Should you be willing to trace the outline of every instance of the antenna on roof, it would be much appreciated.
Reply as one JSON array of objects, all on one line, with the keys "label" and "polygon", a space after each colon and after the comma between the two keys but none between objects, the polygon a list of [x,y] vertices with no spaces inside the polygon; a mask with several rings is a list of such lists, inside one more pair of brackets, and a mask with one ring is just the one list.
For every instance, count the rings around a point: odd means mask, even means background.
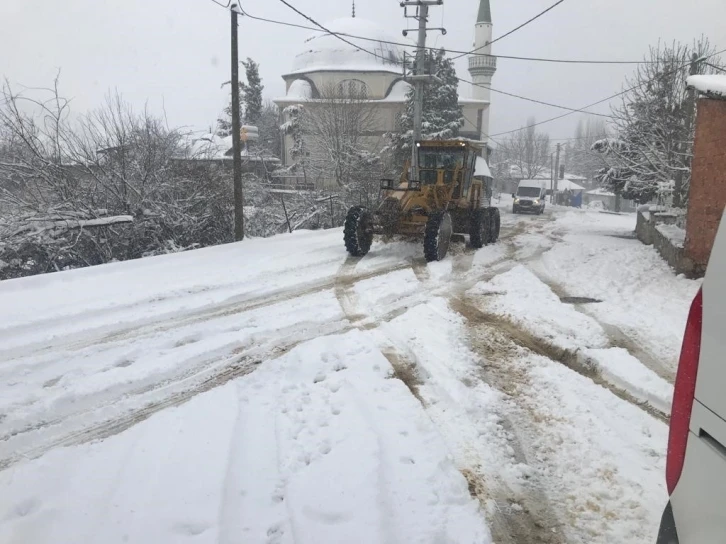
[{"label": "antenna on roof", "polygon": [[353,0],[352,3],[352,17],[355,18],[355,0]]}]

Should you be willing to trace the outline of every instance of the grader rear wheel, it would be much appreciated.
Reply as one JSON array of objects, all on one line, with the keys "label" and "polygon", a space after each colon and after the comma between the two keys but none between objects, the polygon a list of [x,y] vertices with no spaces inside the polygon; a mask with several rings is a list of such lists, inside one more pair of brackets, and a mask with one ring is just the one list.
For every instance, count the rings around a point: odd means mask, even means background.
[{"label": "grader rear wheel", "polygon": [[473,211],[470,226],[470,243],[473,248],[478,249],[485,245],[489,236],[490,215],[487,208],[479,208]]},{"label": "grader rear wheel", "polygon": [[447,254],[453,230],[452,225],[452,220],[450,214],[446,212],[435,212],[430,215],[426,225],[424,239],[424,254],[427,262],[438,261],[442,260]]},{"label": "grader rear wheel", "polygon": [[372,244],[373,236],[373,217],[371,212],[363,206],[352,206],[347,213],[344,229],[344,238],[345,246],[350,255],[357,257],[362,257],[368,253]]}]

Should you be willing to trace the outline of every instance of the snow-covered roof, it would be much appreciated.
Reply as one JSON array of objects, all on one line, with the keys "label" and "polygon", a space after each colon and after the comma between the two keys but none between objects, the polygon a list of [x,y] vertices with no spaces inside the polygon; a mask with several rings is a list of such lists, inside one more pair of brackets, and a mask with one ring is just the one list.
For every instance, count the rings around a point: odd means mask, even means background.
[{"label": "snow-covered roof", "polygon": [[584,191],[585,189],[584,187],[567,179],[558,179],[557,182],[557,191],[563,191],[568,189],[571,191]]},{"label": "snow-covered roof", "polygon": [[492,179],[492,175],[489,166],[484,158],[478,155],[476,158],[474,176],[488,177]]},{"label": "snow-covered roof", "polygon": [[394,102],[406,102],[407,92],[411,89],[411,85],[403,80],[398,80],[392,87],[390,91],[383,101]]},{"label": "snow-covered roof", "polygon": [[[213,133],[209,133],[197,138],[188,138],[185,143],[184,148],[184,157],[192,159],[228,159],[232,157],[233,139],[231,135],[223,137]],[[259,134],[257,126],[243,125],[242,128],[247,134],[247,141],[254,141],[259,139]],[[241,151],[241,156],[247,160],[256,161],[261,159],[255,155],[250,155],[245,147]],[[270,157],[269,160],[275,160]]]},{"label": "snow-covered roof", "polygon": [[[386,42],[400,42],[401,39],[390,35],[375,23],[364,19],[348,17],[335,20],[323,25],[332,33],[317,32],[306,40],[304,50],[295,57],[290,75],[320,71],[343,71],[347,72],[382,71],[401,74],[402,50],[397,46]],[[376,41],[367,41],[361,45],[366,51],[340,40],[335,34],[362,36]]]},{"label": "snow-covered roof", "polygon": [[546,180],[542,179],[527,179],[525,180],[521,180],[518,185],[520,187],[533,187],[540,188],[547,185]]},{"label": "snow-covered roof", "polygon": [[592,190],[587,192],[586,194],[590,195],[601,196],[613,197],[617,196],[613,193],[601,188],[597,188],[599,189]]},{"label": "snow-covered roof", "polygon": [[708,96],[719,98],[726,99],[726,75],[695,75],[687,77],[687,87],[696,89],[699,92]]}]

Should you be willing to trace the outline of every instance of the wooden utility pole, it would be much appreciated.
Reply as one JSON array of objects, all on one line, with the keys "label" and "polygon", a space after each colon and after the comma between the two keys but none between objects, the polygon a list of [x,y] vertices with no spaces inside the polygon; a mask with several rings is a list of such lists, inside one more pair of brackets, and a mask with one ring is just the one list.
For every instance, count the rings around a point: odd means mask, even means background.
[{"label": "wooden utility pole", "polygon": [[238,30],[238,20],[237,4],[232,4],[230,9],[231,17],[231,89],[233,152],[234,217],[235,222],[234,229],[235,241],[241,241],[244,237],[244,221],[243,210],[244,204],[242,183],[241,132],[239,88]]},{"label": "wooden utility pole", "polygon": [[[404,15],[408,18],[414,18],[418,20],[418,35],[415,68],[413,76],[403,77],[414,86],[414,108],[411,171],[412,177],[418,175],[418,151],[415,143],[422,139],[422,128],[424,84],[441,81],[431,74],[426,74],[426,39],[429,5],[442,5],[444,0],[404,0],[400,2],[401,7],[416,6],[417,12],[415,16]],[[439,29],[444,33],[445,29]],[[407,31],[403,31],[405,36]]]},{"label": "wooden utility pole", "polygon": [[553,198],[555,199],[553,203],[558,203],[556,198],[558,189],[559,171],[560,157],[561,145],[562,144],[558,143],[556,149],[556,155],[554,173],[554,183]]},{"label": "wooden utility pole", "polygon": [[[422,123],[424,84],[423,80],[414,82],[414,115],[413,130],[412,163],[413,171],[418,173],[418,154],[415,142],[421,140],[422,134]],[[420,4],[418,36],[416,58],[416,75],[424,75],[425,71],[426,43],[426,26],[428,15],[428,5]]]}]

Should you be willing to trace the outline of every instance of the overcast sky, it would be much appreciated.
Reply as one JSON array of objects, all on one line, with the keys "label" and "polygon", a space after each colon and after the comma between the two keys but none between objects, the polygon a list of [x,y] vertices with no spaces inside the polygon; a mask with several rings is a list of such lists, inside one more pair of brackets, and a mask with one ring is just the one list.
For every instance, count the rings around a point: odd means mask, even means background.
[{"label": "overcast sky", "polygon": [[[26,0],[0,0],[0,72],[15,85],[48,86],[59,68],[61,93],[72,98],[77,113],[99,105],[109,90],[116,89],[139,109],[146,103],[153,112],[165,110],[170,124],[202,129],[213,125],[226,100],[220,84],[229,78],[229,13],[209,0],[64,0],[33,2]],[[726,49],[726,0],[567,0],[541,18],[492,46],[495,54],[564,58],[640,60],[650,45],[675,40],[689,42],[704,33],[718,49]],[[492,84],[494,88],[572,107],[581,107],[619,91],[632,66],[559,65],[500,59]],[[260,63],[266,99],[285,94],[281,74],[287,72],[309,31],[240,18],[240,58],[251,57]],[[447,36],[430,33],[429,44],[454,49],[470,49],[479,0],[446,0],[443,7],[431,7],[431,26],[446,26]],[[530,115],[542,121],[563,111],[495,94],[492,96],[491,133],[519,128]],[[495,38],[552,4],[554,0],[491,0]],[[357,0],[357,16],[375,21],[399,39],[406,24],[398,0]],[[350,15],[350,1],[290,0],[294,5],[320,22]],[[305,24],[304,20],[277,0],[242,0],[242,6],[253,15]],[[572,137],[579,113],[541,127],[554,138]],[[464,58],[457,63],[459,76],[469,79]],[[593,110],[608,113],[607,103]],[[461,87],[461,95],[470,96],[470,88]]]}]

